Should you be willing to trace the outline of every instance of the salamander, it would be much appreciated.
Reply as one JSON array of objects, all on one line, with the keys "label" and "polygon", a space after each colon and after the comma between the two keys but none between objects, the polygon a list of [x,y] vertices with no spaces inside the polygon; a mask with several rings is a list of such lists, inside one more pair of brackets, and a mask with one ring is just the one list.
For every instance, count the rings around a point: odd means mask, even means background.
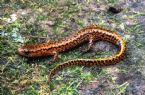
[{"label": "salamander", "polygon": [[35,44],[27,45],[21,46],[23,47],[18,48],[18,53],[23,56],[30,57],[36,57],[52,55],[54,60],[55,60],[58,58],[58,54],[61,52],[68,50],[75,47],[80,44],[86,42],[88,42],[88,46],[85,51],[86,51],[90,50],[93,45],[94,42],[100,40],[104,40],[112,43],[118,46],[119,46],[119,50],[117,54],[114,55],[107,58],[99,59],[78,59],[70,60],[60,64],[56,65],[50,72],[49,76],[49,80],[50,82],[50,78],[57,72],[66,67],[74,65],[95,66],[93,65],[101,66],[112,65],[119,62],[120,61],[124,58],[124,54],[126,49],[126,43],[121,36],[114,32],[109,31],[111,30],[104,29],[98,26],[98,25],[93,24],[89,26],[76,32],[73,34],[65,38],[55,42],[56,41],[51,41],[47,43]]}]

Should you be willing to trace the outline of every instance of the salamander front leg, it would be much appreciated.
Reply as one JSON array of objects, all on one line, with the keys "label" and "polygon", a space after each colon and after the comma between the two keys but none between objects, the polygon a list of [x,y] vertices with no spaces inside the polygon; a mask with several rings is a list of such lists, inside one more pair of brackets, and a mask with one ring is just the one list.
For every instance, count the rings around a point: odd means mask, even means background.
[{"label": "salamander front leg", "polygon": [[53,58],[49,61],[52,62],[56,61],[59,57],[58,54],[58,53],[59,52],[54,52]]},{"label": "salamander front leg", "polygon": [[53,61],[56,61],[59,57],[58,58],[58,54],[59,53],[55,52],[53,57]]}]

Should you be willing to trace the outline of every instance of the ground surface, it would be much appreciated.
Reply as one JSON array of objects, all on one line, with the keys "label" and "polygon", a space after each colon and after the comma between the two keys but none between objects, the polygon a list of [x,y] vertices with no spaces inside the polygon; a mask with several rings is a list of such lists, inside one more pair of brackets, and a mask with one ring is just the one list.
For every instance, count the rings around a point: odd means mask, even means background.
[{"label": "ground surface", "polygon": [[[56,95],[145,95],[145,45],[145,1],[143,0],[60,0],[59,2],[56,0],[27,0],[29,1],[21,0],[2,0],[0,3],[0,95],[49,95],[47,94]],[[18,47],[19,47],[24,43],[40,43],[45,42],[49,39],[52,39],[56,41],[82,28],[91,24],[95,23],[103,27],[109,29],[116,32],[122,36],[126,40],[127,44],[127,48],[124,60],[113,66],[105,67],[90,67],[92,68],[84,67],[73,67],[67,68],[59,72],[53,79],[51,86],[52,92],[49,91],[48,78],[49,71],[53,68],[58,64],[67,60],[79,58],[103,58],[112,55],[117,51],[117,47],[107,42],[96,42],[94,47],[92,51],[83,55],[80,50],[85,49],[86,45],[81,46],[70,51],[66,52],[60,54],[60,59],[53,63],[50,63],[49,61],[51,57],[40,58],[34,59],[29,59],[19,56],[16,52]],[[123,9],[118,13],[112,13],[107,9],[111,6]]]}]

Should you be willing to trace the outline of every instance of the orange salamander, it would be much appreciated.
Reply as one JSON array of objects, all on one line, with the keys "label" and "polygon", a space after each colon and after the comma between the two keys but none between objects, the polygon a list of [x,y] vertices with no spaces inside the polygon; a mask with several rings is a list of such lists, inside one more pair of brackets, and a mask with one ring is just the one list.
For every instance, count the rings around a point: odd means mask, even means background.
[{"label": "orange salamander", "polygon": [[58,54],[61,52],[65,51],[71,48],[73,48],[80,44],[88,41],[88,47],[86,50],[86,51],[90,49],[95,41],[102,40],[104,40],[112,43],[118,46],[119,46],[119,50],[117,54],[114,55],[107,58],[99,59],[76,59],[67,61],[63,63],[59,64],[54,68],[50,71],[49,78],[49,79],[57,72],[66,67],[74,65],[94,66],[97,65],[97,66],[101,66],[112,65],[122,60],[123,59],[126,48],[126,44],[122,37],[116,33],[115,32],[111,32],[108,30],[102,28],[94,24],[93,24],[77,32],[70,36],[60,40],[56,42],[43,43],[39,44],[25,45],[19,48],[18,49],[18,53],[23,56],[30,57],[35,57],[51,55],[55,57],[53,57],[54,60],[58,58]]}]

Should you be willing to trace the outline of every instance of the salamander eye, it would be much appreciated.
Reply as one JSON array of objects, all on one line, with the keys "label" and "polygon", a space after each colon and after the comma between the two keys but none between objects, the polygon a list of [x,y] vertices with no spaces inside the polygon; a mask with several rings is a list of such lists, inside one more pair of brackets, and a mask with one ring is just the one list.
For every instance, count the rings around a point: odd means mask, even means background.
[{"label": "salamander eye", "polygon": [[28,55],[29,53],[28,49],[24,49],[23,51],[25,55]]}]

